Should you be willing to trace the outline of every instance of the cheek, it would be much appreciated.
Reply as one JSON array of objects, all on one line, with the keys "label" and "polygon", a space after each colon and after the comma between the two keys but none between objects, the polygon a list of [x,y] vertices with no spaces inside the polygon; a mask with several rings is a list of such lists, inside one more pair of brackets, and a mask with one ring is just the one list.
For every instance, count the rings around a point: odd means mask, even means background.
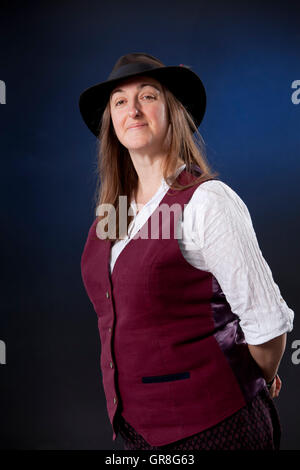
[{"label": "cheek", "polygon": [[112,124],[114,128],[116,133],[118,134],[120,130],[120,120],[119,116],[115,116],[112,114],[111,116]]},{"label": "cheek", "polygon": [[164,107],[160,107],[160,108],[156,110],[155,117],[156,122],[159,124],[159,127],[163,128],[167,126],[168,124],[166,109]]}]

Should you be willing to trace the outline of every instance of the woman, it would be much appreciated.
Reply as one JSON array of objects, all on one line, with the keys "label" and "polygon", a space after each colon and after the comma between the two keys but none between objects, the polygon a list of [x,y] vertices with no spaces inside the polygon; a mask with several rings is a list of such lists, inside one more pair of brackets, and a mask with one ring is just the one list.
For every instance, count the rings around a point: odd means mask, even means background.
[{"label": "woman", "polygon": [[259,249],[249,213],[245,204],[231,188],[217,178],[205,159],[203,143],[197,129],[202,120],[206,105],[206,94],[201,79],[188,67],[184,65],[167,67],[157,58],[143,53],[133,53],[120,57],[106,81],[89,88],[81,94],[79,103],[82,116],[89,129],[99,138],[99,180],[101,184],[97,201],[97,215],[90,229],[81,259],[82,276],[85,287],[97,314],[101,345],[101,370],[109,417],[113,428],[113,440],[120,432],[126,449],[254,449],[279,449],[281,426],[273,400],[280,392],[281,382],[277,372],[285,347],[286,333],[292,330],[294,313],[286,304]]}]

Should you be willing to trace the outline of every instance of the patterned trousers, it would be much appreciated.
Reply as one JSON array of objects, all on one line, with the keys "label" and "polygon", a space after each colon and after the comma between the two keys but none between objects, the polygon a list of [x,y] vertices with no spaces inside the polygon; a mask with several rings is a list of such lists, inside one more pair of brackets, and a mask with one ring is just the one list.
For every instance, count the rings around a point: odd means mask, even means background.
[{"label": "patterned trousers", "polygon": [[216,425],[198,433],[178,441],[162,446],[152,446],[146,442],[144,438],[136,432],[134,428],[124,419],[122,415],[118,416],[119,422],[119,432],[122,438],[125,450],[236,450],[279,450],[281,434],[281,427],[278,413],[267,388],[263,388],[248,404],[229,417],[225,419]]}]

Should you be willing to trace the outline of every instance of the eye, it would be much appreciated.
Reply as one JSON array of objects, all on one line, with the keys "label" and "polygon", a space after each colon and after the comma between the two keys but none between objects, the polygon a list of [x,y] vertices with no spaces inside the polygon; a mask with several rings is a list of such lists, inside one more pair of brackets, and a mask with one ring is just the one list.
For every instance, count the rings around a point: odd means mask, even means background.
[{"label": "eye", "polygon": [[[150,98],[155,99],[155,97],[151,95],[145,95],[141,98]],[[118,103],[120,103],[124,101],[125,100],[120,99],[122,100],[118,100],[115,104],[115,106],[118,106]],[[147,100],[148,102],[148,99]]]},{"label": "eye", "polygon": [[150,95],[146,95],[143,97],[148,98],[153,98],[154,100],[154,96]]}]

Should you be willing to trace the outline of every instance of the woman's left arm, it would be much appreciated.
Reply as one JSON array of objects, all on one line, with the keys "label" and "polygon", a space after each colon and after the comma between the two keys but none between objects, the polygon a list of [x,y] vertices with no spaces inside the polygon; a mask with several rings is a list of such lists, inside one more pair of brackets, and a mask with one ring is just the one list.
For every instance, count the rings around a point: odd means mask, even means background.
[{"label": "woman's left arm", "polygon": [[[280,289],[274,280],[270,267],[264,258],[260,249],[250,214],[246,205],[236,192],[223,182],[219,181],[209,181],[199,187],[195,192],[195,244],[199,249],[199,258],[201,262],[202,269],[212,273],[218,281],[231,307],[232,312],[236,314],[240,320],[239,324],[244,334],[246,343],[253,358],[260,367],[267,383],[271,381],[277,373],[281,359],[285,351],[287,335],[293,328],[294,312],[288,306],[281,295]],[[271,389],[280,389],[281,382],[278,377]]]},{"label": "woman's left arm", "polygon": [[270,382],[277,373],[279,368],[280,362],[284,353],[286,345],[286,338],[287,334],[285,333],[264,343],[257,345],[252,345],[248,343],[248,347],[251,354],[253,358],[262,370],[266,382]]}]

